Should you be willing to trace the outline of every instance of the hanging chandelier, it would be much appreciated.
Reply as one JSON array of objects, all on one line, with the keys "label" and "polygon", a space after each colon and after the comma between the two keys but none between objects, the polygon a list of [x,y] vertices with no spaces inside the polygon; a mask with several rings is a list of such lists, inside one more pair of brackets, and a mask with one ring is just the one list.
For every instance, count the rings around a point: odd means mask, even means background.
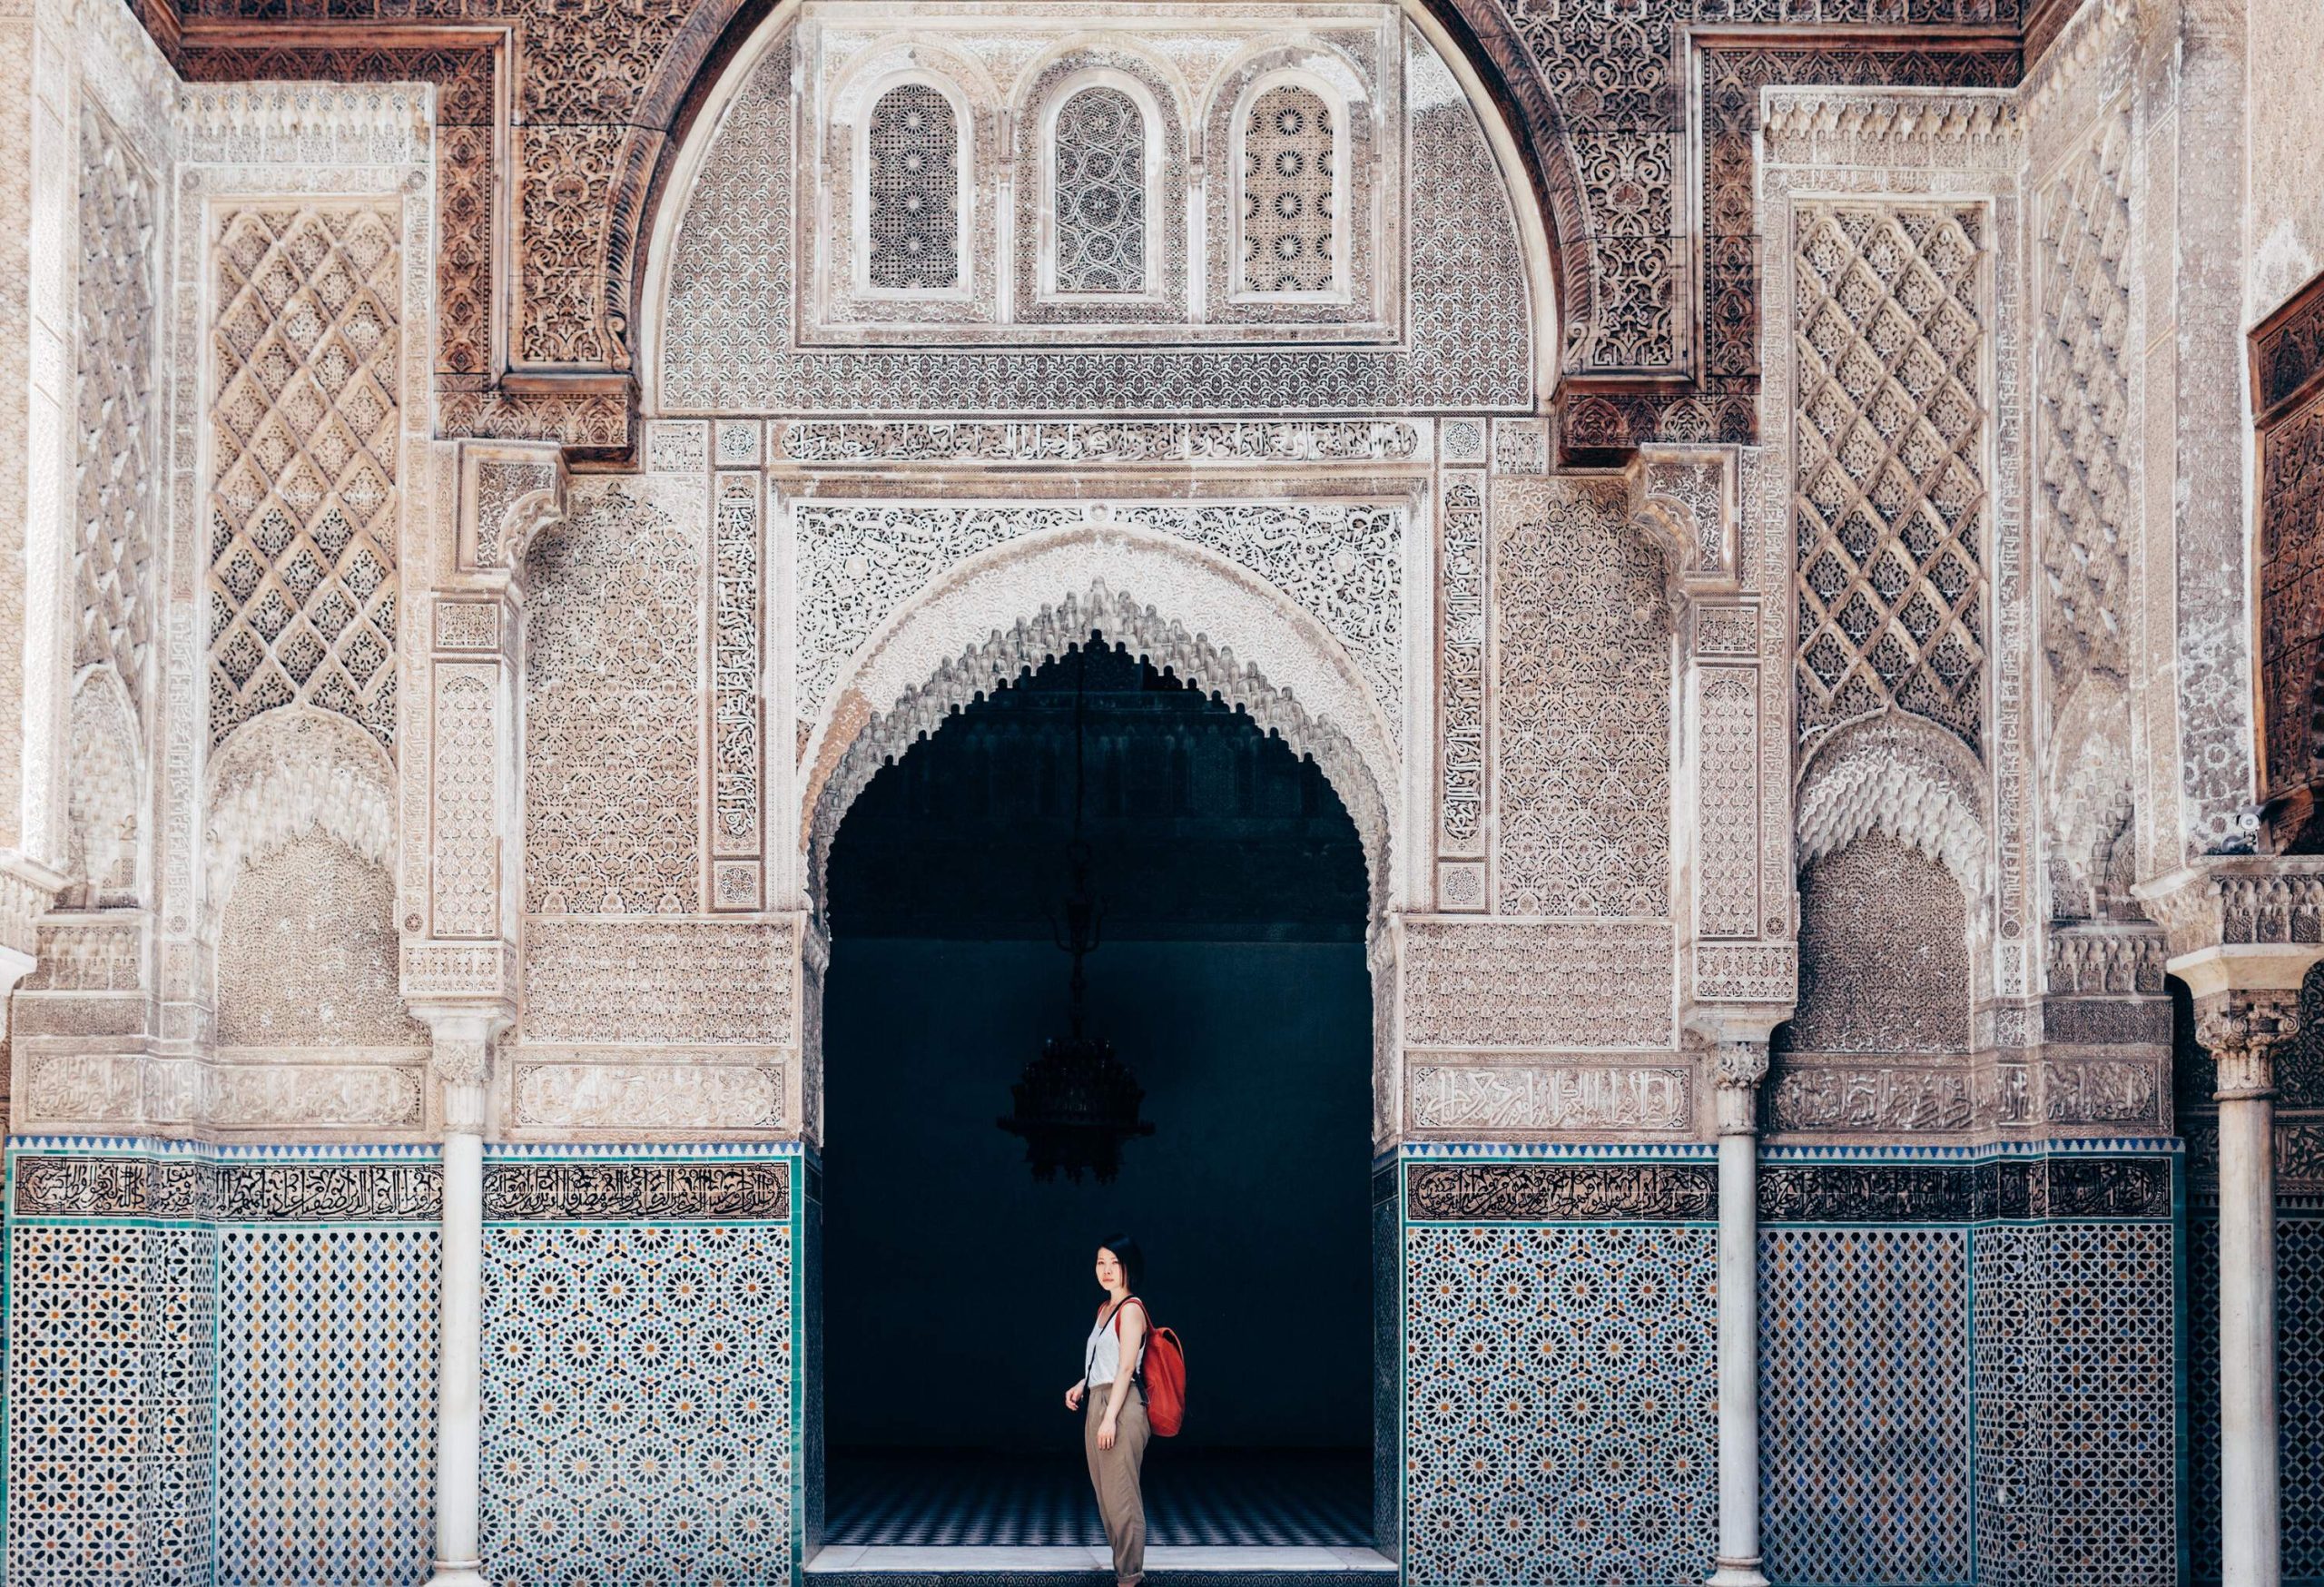
[{"label": "hanging chandelier", "polygon": [[1068,1034],[1049,1039],[1012,1088],[1013,1111],[997,1120],[999,1127],[1026,1141],[1027,1160],[1037,1180],[1052,1181],[1060,1169],[1075,1183],[1088,1172],[1102,1185],[1117,1178],[1125,1140],[1153,1134],[1154,1125],[1139,1118],[1144,1093],[1132,1070],[1116,1055],[1109,1041],[1087,1030],[1085,958],[1099,946],[1102,912],[1093,881],[1094,855],[1083,835],[1087,645],[1078,648],[1075,701],[1075,784],[1072,835],[1066,849],[1069,883],[1061,922],[1052,922],[1055,943],[1070,956]]}]

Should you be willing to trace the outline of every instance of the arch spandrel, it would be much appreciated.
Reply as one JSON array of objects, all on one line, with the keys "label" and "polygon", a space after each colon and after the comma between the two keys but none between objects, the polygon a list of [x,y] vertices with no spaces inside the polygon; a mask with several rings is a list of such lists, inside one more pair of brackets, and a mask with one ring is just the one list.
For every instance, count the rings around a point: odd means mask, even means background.
[{"label": "arch spandrel", "polygon": [[1237,706],[1321,766],[1347,806],[1364,845],[1376,919],[1400,899],[1395,815],[1403,773],[1392,730],[1357,665],[1312,616],[1257,577],[1215,554],[1156,533],[1093,520],[1075,528],[1047,531],[963,560],[889,617],[842,669],[803,750],[800,839],[808,867],[806,895],[820,909],[822,863],[845,810],[885,759],[899,754],[960,707],[1098,631],[1156,665]]}]

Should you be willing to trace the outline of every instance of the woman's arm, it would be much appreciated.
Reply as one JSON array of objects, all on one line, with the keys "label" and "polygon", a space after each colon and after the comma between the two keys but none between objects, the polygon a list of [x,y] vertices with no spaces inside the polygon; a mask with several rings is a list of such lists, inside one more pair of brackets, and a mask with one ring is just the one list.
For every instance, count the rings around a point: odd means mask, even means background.
[{"label": "woman's arm", "polygon": [[1115,1393],[1111,1395],[1097,1436],[1099,1449],[1111,1449],[1116,1442],[1116,1424],[1129,1385],[1134,1378],[1146,1326],[1142,1303],[1135,1312],[1126,1305],[1122,1309],[1119,1321],[1119,1358],[1115,1383]]},{"label": "woman's arm", "polygon": [[1078,1381],[1065,1392],[1065,1403],[1068,1411],[1078,1411],[1086,1388],[1086,1378]]}]

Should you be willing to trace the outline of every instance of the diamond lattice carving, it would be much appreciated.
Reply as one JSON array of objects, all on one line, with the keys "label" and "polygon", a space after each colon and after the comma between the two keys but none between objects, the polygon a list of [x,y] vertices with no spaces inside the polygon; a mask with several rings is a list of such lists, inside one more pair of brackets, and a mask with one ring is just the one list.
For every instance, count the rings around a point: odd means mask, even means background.
[{"label": "diamond lattice carving", "polygon": [[99,112],[85,104],[82,110],[76,398],[78,416],[76,586],[78,603],[75,666],[111,662],[134,704],[143,708],[145,660],[153,636],[153,527],[151,487],[157,469],[148,408],[154,377],[153,329],[157,321],[153,267],[158,198],[154,183]]},{"label": "diamond lattice carving", "polygon": [[215,478],[212,498],[210,688],[212,744],[264,711],[301,700],[349,716],[391,749],[395,714],[393,646],[396,621],[398,244],[392,216],[361,205],[258,205],[227,215],[214,258],[219,315],[212,338]]},{"label": "diamond lattice carving", "polygon": [[1798,734],[1808,743],[1837,724],[1892,705],[1925,716],[1981,748],[1984,447],[1982,212],[1970,207],[1915,208],[1800,204],[1797,222],[1798,439],[1794,505],[1799,647],[1796,670]]},{"label": "diamond lattice carving", "polygon": [[2041,258],[2046,327],[2053,340],[2041,368],[2039,466],[2052,516],[2039,547],[2047,585],[2043,642],[2064,688],[2090,669],[2128,676],[2122,621],[2129,610],[2128,537],[2131,506],[2128,458],[2129,391],[2126,344],[2129,331],[2129,114],[2125,107],[2078,157],[2052,190]]}]

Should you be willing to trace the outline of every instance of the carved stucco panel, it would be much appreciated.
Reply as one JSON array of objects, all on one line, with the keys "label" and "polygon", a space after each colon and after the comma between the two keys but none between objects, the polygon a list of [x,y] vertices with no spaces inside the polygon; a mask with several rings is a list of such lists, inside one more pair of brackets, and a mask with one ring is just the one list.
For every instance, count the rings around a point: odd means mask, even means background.
[{"label": "carved stucco panel", "polygon": [[1498,910],[1512,914],[1653,916],[1669,909],[1670,724],[1673,649],[1662,555],[1629,520],[1627,489],[1618,479],[1502,477],[1492,483],[1493,753],[1497,839],[1493,868]]},{"label": "carved stucco panel", "polygon": [[1668,922],[1624,921],[1513,922],[1419,918],[1404,922],[1402,970],[1403,1038],[1409,1065],[1421,1060],[1408,1050],[1422,1047],[1623,1049],[1669,1050],[1675,1047],[1673,935]]},{"label": "carved stucco panel", "polygon": [[1531,290],[1508,189],[1481,126],[1448,68],[1408,25],[1404,29],[1412,228],[1409,298],[1433,307],[1412,324],[1409,348],[1363,344],[1342,349],[1255,345],[1226,360],[1201,348],[1119,344],[1098,350],[1024,345],[938,350],[807,347],[798,323],[794,236],[800,165],[793,112],[793,38],[774,41],[729,105],[684,196],[654,345],[665,350],[653,399],[663,412],[942,412],[1328,410],[1384,412],[1413,408],[1531,409],[1535,370]]},{"label": "carved stucco panel", "polygon": [[702,879],[700,790],[703,774],[702,646],[708,508],[705,480],[698,477],[650,475],[575,486],[567,522],[532,558],[526,672],[526,908],[536,913],[689,913],[699,906]]},{"label": "carved stucco panel", "polygon": [[822,862],[841,816],[885,756],[899,754],[958,706],[1098,631],[1152,663],[1247,710],[1256,723],[1316,760],[1347,806],[1365,847],[1375,912],[1411,885],[1396,871],[1405,851],[1391,841],[1403,807],[1402,762],[1372,689],[1344,647],[1312,616],[1225,556],[1147,529],[1085,521],[1075,527],[1005,543],[965,559],[886,624],[842,675],[808,746],[800,812],[811,892],[820,892]]},{"label": "carved stucco panel", "polygon": [[[1912,316],[1903,296],[1884,291],[1861,297],[1862,325],[1851,326],[1850,300],[1823,290],[1802,295],[1803,251],[1851,214],[1868,243],[1883,229],[1974,216],[1976,259],[1948,272],[1941,250],[1895,279],[1937,281],[1985,350],[1977,368],[1955,363],[1945,381],[1927,389],[1974,403],[1979,418],[1967,428],[1935,422],[1935,434],[1965,437],[1948,467],[1970,494],[1920,497],[1922,520],[1959,527],[1961,508],[1975,510],[1992,647],[1962,679],[1990,677],[1990,705],[1972,721],[1915,705],[1916,666],[1885,683],[1867,627],[1866,671],[1850,665],[1831,676],[1883,685],[1887,692],[1827,719],[1837,729],[1856,712],[1919,711],[1983,752],[1986,771],[1969,809],[1992,809],[1990,833],[1992,991],[2019,997],[2030,990],[2035,875],[2030,665],[2034,628],[2018,417],[2024,405],[2020,207],[2015,184],[2024,145],[2014,96],[1999,91],[1768,89],[1759,190],[1763,231],[1788,243],[1767,251],[1761,351],[1763,452],[1797,503],[1812,503],[1820,480],[1856,478],[1845,461],[1853,429],[1816,418],[1813,404],[1847,383],[1850,338],[1876,337],[1885,314]],[[1872,350],[1881,374],[1861,409],[1876,450],[1896,445],[1899,459],[1928,426],[1902,423],[1905,410],[1943,419],[1939,401],[1907,400],[1888,440],[1880,439],[1878,389],[1903,385],[1912,355],[1892,360]],[[1807,647],[1846,632],[1850,589],[1817,596],[1817,629],[1797,631],[1799,688],[1820,687]],[[1793,348],[1808,346],[1820,326],[1837,339],[1817,365],[1825,372],[1805,386],[1793,374]],[[1763,474],[1755,531],[1787,547],[1791,542]],[[1911,636],[1914,590],[1898,585],[1892,626]],[[1863,472],[1865,502],[1877,508],[1885,473],[1877,466]],[[1797,561],[1798,589],[1807,591],[1815,578],[1812,550]],[[1950,628],[1928,629],[1932,666]],[[1972,547],[1957,538],[1931,566]],[[1804,473],[1811,456],[1837,464]],[[1836,502],[1839,529],[1852,520]],[[1837,448],[1809,438],[1836,437]],[[1928,687],[1946,684],[1941,668]]]}]

